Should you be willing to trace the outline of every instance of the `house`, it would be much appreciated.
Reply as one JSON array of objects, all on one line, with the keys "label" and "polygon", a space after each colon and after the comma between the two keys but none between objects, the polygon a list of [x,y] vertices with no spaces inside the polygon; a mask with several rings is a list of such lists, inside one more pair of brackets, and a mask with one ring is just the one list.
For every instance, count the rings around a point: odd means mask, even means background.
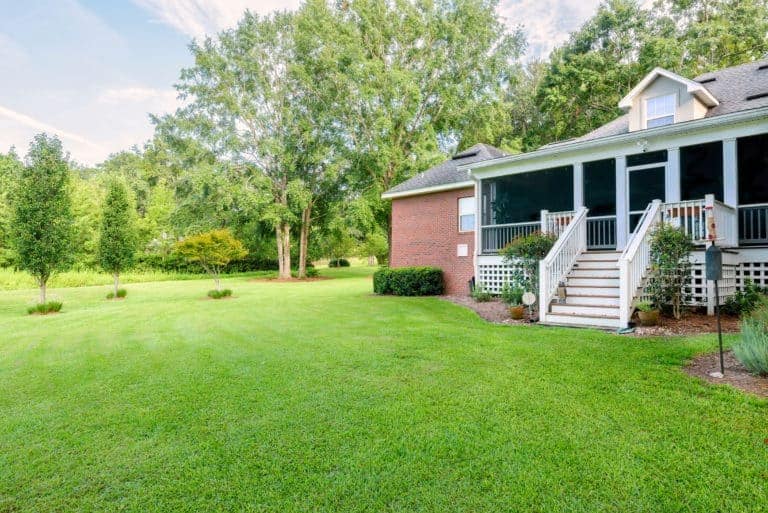
[{"label": "house", "polygon": [[[768,59],[721,70],[689,79],[663,69],[654,69],[619,102],[624,115],[582,137],[546,146],[528,153],[481,160],[457,166],[456,181],[460,180],[466,196],[470,182],[474,185],[475,212],[474,277],[495,292],[509,279],[513,268],[497,252],[516,237],[539,230],[555,234],[558,238],[550,254],[541,262],[539,298],[542,323],[620,328],[629,324],[636,303],[643,297],[648,271],[650,234],[661,221],[684,228],[697,245],[687,302],[713,310],[713,285],[704,279],[703,250],[712,240],[725,249],[721,295],[733,294],[748,279],[768,287]],[[422,221],[421,230],[423,240],[443,235]],[[424,211],[434,226],[444,221],[445,213]],[[559,283],[566,283],[566,303],[554,300]],[[393,230],[403,229],[396,217],[393,203]],[[393,264],[402,261],[393,254]]]},{"label": "house", "polygon": [[415,266],[434,266],[443,269],[447,295],[468,294],[469,290],[468,282],[475,276],[475,241],[476,219],[475,183],[467,170],[459,170],[460,166],[469,165],[505,156],[504,152],[484,144],[478,144],[394,187],[382,196],[392,200],[392,229],[390,265],[394,267]]}]

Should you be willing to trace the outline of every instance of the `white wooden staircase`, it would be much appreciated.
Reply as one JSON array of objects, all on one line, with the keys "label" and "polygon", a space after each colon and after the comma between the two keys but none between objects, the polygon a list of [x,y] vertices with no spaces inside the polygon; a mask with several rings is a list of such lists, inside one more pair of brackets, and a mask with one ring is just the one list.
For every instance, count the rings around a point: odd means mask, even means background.
[{"label": "white wooden staircase", "polygon": [[586,326],[616,329],[620,327],[620,283],[618,262],[623,252],[611,251],[584,251],[579,254],[572,268],[565,278],[566,288],[566,296],[565,303],[560,303],[556,297],[549,302],[546,324],[570,326]]}]

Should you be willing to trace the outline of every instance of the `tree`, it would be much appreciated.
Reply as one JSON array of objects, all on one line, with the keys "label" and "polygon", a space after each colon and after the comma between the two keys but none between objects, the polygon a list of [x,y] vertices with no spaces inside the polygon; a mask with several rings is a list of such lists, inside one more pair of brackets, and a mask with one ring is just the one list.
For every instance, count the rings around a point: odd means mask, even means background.
[{"label": "tree", "polygon": [[34,137],[26,158],[26,164],[21,171],[15,188],[13,201],[12,240],[18,267],[29,272],[36,280],[40,289],[40,304],[46,303],[46,286],[52,274],[66,267],[72,256],[72,240],[73,234],[71,204],[69,193],[70,170],[60,142],[58,138],[41,134]]},{"label": "tree", "polygon": [[98,247],[98,257],[100,266],[114,276],[114,289],[115,299],[118,295],[120,274],[132,266],[137,248],[137,234],[135,218],[135,209],[126,184],[114,177],[109,183],[106,197],[103,205]]},{"label": "tree", "polygon": [[214,280],[217,292],[220,289],[220,276],[223,269],[232,261],[244,258],[248,253],[243,244],[237,239],[232,234],[228,229],[219,229],[189,237],[176,244],[176,251],[189,262],[199,264]]},{"label": "tree", "polygon": [[12,214],[11,194],[12,186],[17,177],[22,165],[22,164],[12,149],[7,155],[0,154],[0,268],[10,264],[12,260],[10,247]]}]

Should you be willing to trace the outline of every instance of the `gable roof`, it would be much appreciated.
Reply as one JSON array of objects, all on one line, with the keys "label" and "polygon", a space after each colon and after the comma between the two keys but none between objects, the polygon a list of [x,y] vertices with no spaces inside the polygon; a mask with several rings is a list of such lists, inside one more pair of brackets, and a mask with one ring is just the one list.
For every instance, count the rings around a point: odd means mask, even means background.
[{"label": "gable roof", "polygon": [[473,182],[467,171],[460,171],[458,167],[505,156],[506,153],[492,146],[484,144],[477,144],[445,161],[391,188],[382,195],[383,198],[392,198],[422,194],[472,186]]},{"label": "gable roof", "polygon": [[685,78],[679,75],[664,69],[657,67],[645,76],[619,103],[619,108],[626,110],[631,109],[634,99],[641,93],[653,82],[660,77],[664,77],[686,86],[688,93],[697,97],[702,103],[708,107],[713,107],[719,104],[718,100],[699,82]]},{"label": "gable roof", "polygon": [[[717,105],[710,108],[704,118],[711,118],[727,114],[761,108],[768,106],[768,58],[757,61],[706,73],[691,80],[683,79],[689,82],[693,82],[706,89],[710,95],[717,100]],[[576,138],[571,142],[580,142],[629,133],[629,116],[625,114],[581,137]],[[638,129],[637,133],[643,132]]]}]

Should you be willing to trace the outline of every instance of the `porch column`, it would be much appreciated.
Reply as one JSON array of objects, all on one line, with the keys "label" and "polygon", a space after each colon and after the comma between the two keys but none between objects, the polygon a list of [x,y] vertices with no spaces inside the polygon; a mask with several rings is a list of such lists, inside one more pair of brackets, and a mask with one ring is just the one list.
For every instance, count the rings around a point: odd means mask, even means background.
[{"label": "porch column", "polygon": [[628,239],[628,218],[629,214],[628,205],[628,197],[626,167],[626,155],[616,156],[616,174],[615,178],[616,186],[616,196],[615,200],[616,210],[616,232],[617,250],[624,250]]},{"label": "porch column", "polygon": [[737,145],[735,137],[723,141],[723,167],[724,203],[734,207],[738,205],[738,180],[737,157]]},{"label": "porch column", "polygon": [[475,257],[474,261],[475,267],[475,274],[477,277],[477,256],[482,254],[482,180],[475,180],[475,187],[474,191],[475,195],[475,249],[474,253]]},{"label": "porch column", "polygon": [[584,205],[583,176],[583,164],[580,162],[574,164],[573,175],[574,185],[573,189],[574,193],[573,206],[573,211],[577,210]]},{"label": "porch column", "polygon": [[681,182],[680,169],[680,152],[679,148],[668,148],[668,155],[667,170],[665,176],[665,182],[666,196],[664,201],[669,203],[681,201],[681,193],[680,186]]}]

